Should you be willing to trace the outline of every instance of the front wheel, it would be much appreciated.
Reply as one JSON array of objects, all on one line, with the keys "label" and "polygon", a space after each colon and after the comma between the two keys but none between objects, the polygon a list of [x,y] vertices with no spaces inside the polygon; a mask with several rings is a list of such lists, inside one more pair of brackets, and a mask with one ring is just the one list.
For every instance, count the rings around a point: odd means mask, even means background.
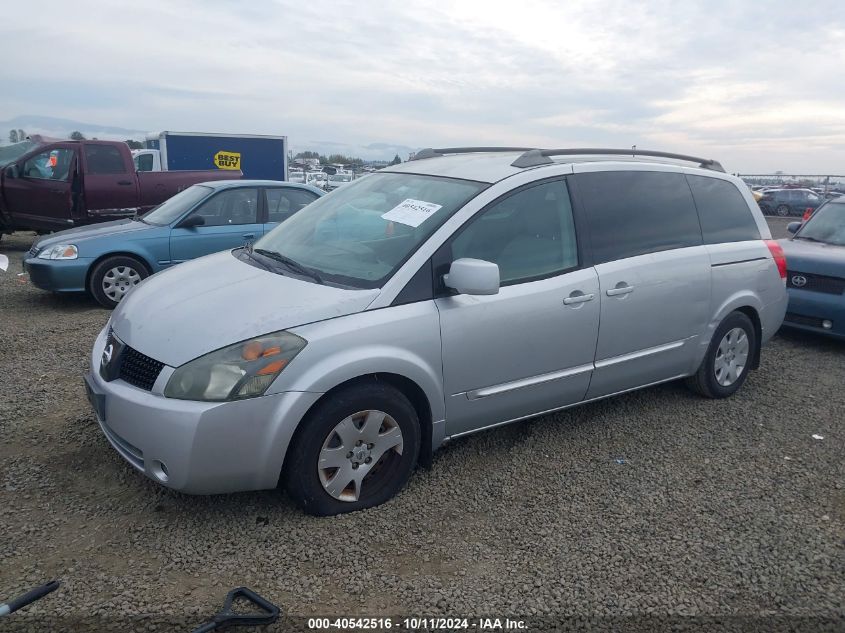
[{"label": "front wheel", "polygon": [[146,266],[141,262],[133,257],[127,256],[112,256],[100,261],[91,272],[88,285],[89,290],[98,303],[107,308],[113,309],[131,288],[139,283],[150,274]]},{"label": "front wheel", "polygon": [[750,366],[756,355],[758,342],[755,329],[749,317],[742,312],[736,311],[728,315],[716,330],[703,360],[696,374],[687,379],[687,384],[691,389],[708,398],[725,398],[731,396],[740,388],[747,378]]},{"label": "front wheel", "polygon": [[786,205],[779,205],[776,209],[777,215],[781,217],[786,217],[791,214],[790,207]]},{"label": "front wheel", "polygon": [[349,386],[327,397],[304,419],[287,455],[284,482],[291,497],[308,513],[320,516],[327,516],[373,507],[386,501],[399,492],[408,480],[416,464],[420,446],[420,428],[417,413],[405,395],[390,385],[374,381]]}]

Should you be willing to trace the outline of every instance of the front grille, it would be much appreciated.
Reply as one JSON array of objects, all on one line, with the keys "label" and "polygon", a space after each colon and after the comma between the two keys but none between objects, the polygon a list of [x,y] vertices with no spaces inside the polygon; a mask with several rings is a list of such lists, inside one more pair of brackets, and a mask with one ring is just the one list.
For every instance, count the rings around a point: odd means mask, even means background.
[{"label": "front grille", "polygon": [[[788,271],[787,276],[787,286],[793,288],[835,295],[839,295],[845,293],[845,278],[819,275],[794,271]],[[802,285],[795,284],[795,277],[801,278],[802,277],[807,281]]]},{"label": "front grille", "polygon": [[29,251],[27,255],[31,258],[37,256],[37,255],[40,251],[40,249],[36,246],[38,245],[33,245]]},{"label": "front grille", "polygon": [[791,323],[819,328],[822,328],[822,319],[798,314],[791,312],[787,312],[784,320]]},{"label": "front grille", "polygon": [[121,361],[118,377],[128,383],[145,390],[150,391],[163,367],[164,363],[151,358],[128,346],[123,349],[121,356]]}]

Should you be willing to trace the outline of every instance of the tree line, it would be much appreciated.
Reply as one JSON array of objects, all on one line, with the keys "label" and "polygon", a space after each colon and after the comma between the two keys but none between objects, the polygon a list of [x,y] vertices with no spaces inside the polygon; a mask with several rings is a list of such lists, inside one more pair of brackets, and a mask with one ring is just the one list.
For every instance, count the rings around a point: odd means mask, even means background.
[{"label": "tree line", "polygon": [[[26,140],[27,136],[26,132],[22,129],[12,129],[9,133],[9,143],[17,143]],[[131,149],[143,149],[144,145],[139,141],[131,139],[126,139],[125,142]],[[87,139],[80,131],[73,131],[68,137],[69,139],[77,141]]]}]

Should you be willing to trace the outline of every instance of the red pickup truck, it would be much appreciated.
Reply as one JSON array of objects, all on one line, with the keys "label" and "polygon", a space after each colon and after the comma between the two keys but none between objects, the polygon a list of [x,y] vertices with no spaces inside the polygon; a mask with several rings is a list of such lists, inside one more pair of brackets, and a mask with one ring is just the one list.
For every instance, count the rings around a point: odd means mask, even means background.
[{"label": "red pickup truck", "polygon": [[32,135],[25,141],[0,148],[0,235],[18,230],[52,231],[124,217],[144,212],[191,185],[205,181],[241,178],[241,172],[225,170],[191,171],[136,172],[129,147],[123,142],[94,140],[74,141],[54,140]]}]

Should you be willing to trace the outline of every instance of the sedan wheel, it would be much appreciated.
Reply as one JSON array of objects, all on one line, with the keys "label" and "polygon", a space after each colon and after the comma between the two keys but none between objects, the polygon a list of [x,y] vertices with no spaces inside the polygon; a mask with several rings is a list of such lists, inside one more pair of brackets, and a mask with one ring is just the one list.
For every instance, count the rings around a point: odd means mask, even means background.
[{"label": "sedan wheel", "polygon": [[115,267],[110,269],[104,274],[102,282],[103,293],[110,299],[117,304],[131,288],[141,282],[142,278],[138,271],[131,267],[125,265]]},{"label": "sedan wheel", "polygon": [[131,289],[141,283],[150,273],[145,264],[133,257],[125,255],[114,255],[106,258],[96,264],[91,271],[88,280],[87,287],[89,291],[100,304],[110,309],[116,307]]}]

